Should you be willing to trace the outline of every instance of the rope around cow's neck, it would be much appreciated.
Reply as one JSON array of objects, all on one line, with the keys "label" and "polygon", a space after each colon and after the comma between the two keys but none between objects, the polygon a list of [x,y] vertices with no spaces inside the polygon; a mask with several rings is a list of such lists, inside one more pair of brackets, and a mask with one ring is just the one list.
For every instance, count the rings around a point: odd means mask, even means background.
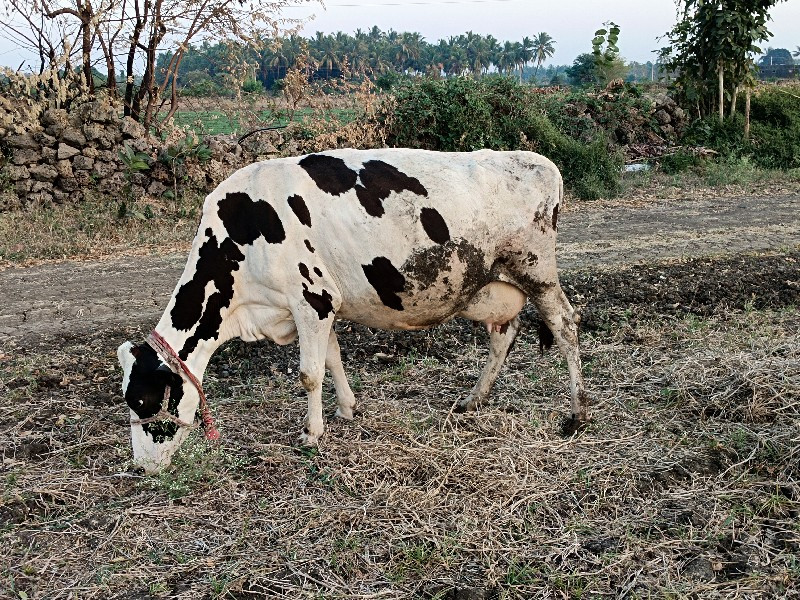
[{"label": "rope around cow's neck", "polygon": [[188,428],[193,429],[198,427],[198,422],[187,423],[167,411],[171,392],[171,386],[166,386],[162,402],[162,406],[158,413],[148,418],[133,420],[129,423],[132,425],[142,425],[158,421],[168,420],[183,428]]},{"label": "rope around cow's neck", "polygon": [[[199,409],[202,424],[207,440],[217,440],[221,437],[215,425],[201,384],[184,362],[170,345],[160,334],[153,330],[145,340],[176,374],[183,375],[190,381],[197,391],[200,399]],[[143,419],[133,424],[166,419],[182,427],[190,427],[194,425],[185,423],[167,411],[167,407],[170,391],[169,385],[165,391],[164,403],[158,414],[147,419]]]}]

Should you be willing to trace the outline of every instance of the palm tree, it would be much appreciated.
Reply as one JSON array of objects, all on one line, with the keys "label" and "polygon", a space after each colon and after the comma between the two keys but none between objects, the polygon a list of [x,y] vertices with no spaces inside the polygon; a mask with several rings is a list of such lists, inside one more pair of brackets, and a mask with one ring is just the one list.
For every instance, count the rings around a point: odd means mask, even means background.
[{"label": "palm tree", "polygon": [[458,76],[463,75],[465,71],[469,68],[469,59],[463,35],[458,38],[451,37],[448,41],[448,51],[444,63],[445,73],[449,76],[453,75]]},{"label": "palm tree", "polygon": [[340,67],[340,49],[335,37],[318,31],[313,39],[312,44],[315,56],[314,57],[318,65],[318,72],[324,72],[326,80],[334,74],[339,71]]},{"label": "palm tree", "polygon": [[[488,38],[483,38],[481,35],[468,31],[465,37],[469,69],[475,78],[486,71],[492,63],[491,60],[494,48],[489,45]],[[494,41],[494,47],[498,43],[494,38],[490,38]]]},{"label": "palm tree", "polygon": [[521,66],[519,76],[520,83],[522,82],[524,69],[534,57],[534,40],[526,36],[523,39],[521,45],[521,56],[520,54]]},{"label": "palm tree", "polygon": [[500,73],[509,74],[517,67],[517,55],[514,46],[511,42],[506,41],[501,49],[498,53],[495,64]]},{"label": "palm tree", "polygon": [[556,43],[550,35],[545,32],[540,32],[534,40],[533,45],[533,51],[536,62],[536,69],[534,73],[534,79],[542,63],[545,60],[553,55],[555,51],[554,44]]}]

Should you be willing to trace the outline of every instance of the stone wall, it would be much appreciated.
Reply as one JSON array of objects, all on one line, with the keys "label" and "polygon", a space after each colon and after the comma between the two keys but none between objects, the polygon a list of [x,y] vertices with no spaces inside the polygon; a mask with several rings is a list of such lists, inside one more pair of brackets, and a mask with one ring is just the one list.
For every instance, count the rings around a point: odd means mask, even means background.
[{"label": "stone wall", "polygon": [[[123,198],[137,199],[146,196],[159,197],[179,182],[182,194],[188,187],[205,193],[253,157],[245,157],[235,138],[223,136],[194,141],[194,146],[205,145],[211,151],[200,160],[189,156],[172,161],[168,149],[185,139],[186,133],[178,130],[165,140],[147,134],[143,126],[129,117],[121,117],[115,107],[101,101],[86,102],[69,111],[62,109],[35,110],[12,106],[6,98],[0,101],[0,144],[5,158],[1,173],[4,187],[14,193],[5,195],[5,203],[0,202],[0,210],[81,201],[86,193],[93,191]],[[119,153],[126,146],[147,156],[148,169],[130,173]]]}]

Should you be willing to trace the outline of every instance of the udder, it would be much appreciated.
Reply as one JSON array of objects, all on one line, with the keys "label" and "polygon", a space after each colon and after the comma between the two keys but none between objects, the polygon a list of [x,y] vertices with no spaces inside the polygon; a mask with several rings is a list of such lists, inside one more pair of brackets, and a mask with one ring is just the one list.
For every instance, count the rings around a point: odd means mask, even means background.
[{"label": "udder", "polygon": [[475,321],[484,322],[490,334],[492,331],[502,332],[508,323],[512,319],[520,312],[526,301],[526,295],[514,285],[499,281],[495,281],[481,288],[464,310],[457,315]]}]

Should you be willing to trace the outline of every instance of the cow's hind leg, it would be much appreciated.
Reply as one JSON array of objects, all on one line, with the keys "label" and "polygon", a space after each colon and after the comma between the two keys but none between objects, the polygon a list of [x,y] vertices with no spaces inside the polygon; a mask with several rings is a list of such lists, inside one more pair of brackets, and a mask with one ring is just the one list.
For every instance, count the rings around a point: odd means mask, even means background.
[{"label": "cow's hind leg", "polygon": [[509,321],[501,331],[494,330],[490,333],[489,356],[477,382],[467,397],[462,400],[456,405],[455,412],[462,412],[474,410],[487,398],[512,347],[520,328],[520,320],[518,316]]},{"label": "cow's hind leg", "polygon": [[566,360],[570,378],[572,417],[565,427],[565,433],[571,433],[582,427],[587,421],[588,401],[581,373],[581,362],[579,352],[578,334],[579,314],[572,307],[557,281],[533,285],[528,291],[530,300],[536,307],[540,317],[553,335],[555,341]]},{"label": "cow's hind leg", "polygon": [[308,408],[305,426],[299,440],[303,445],[310,446],[316,445],[324,430],[322,399],[322,383],[324,378],[326,357],[328,349],[331,330],[334,318],[333,311],[322,318],[315,312],[301,309],[295,316],[299,339],[300,361],[300,381],[307,393],[308,399]]},{"label": "cow's hind leg", "polygon": [[327,352],[325,362],[325,366],[329,369],[335,385],[338,407],[336,412],[336,416],[346,419],[352,419],[356,404],[355,397],[349,385],[343,366],[341,358],[341,353],[336,334],[332,327],[328,339]]}]

